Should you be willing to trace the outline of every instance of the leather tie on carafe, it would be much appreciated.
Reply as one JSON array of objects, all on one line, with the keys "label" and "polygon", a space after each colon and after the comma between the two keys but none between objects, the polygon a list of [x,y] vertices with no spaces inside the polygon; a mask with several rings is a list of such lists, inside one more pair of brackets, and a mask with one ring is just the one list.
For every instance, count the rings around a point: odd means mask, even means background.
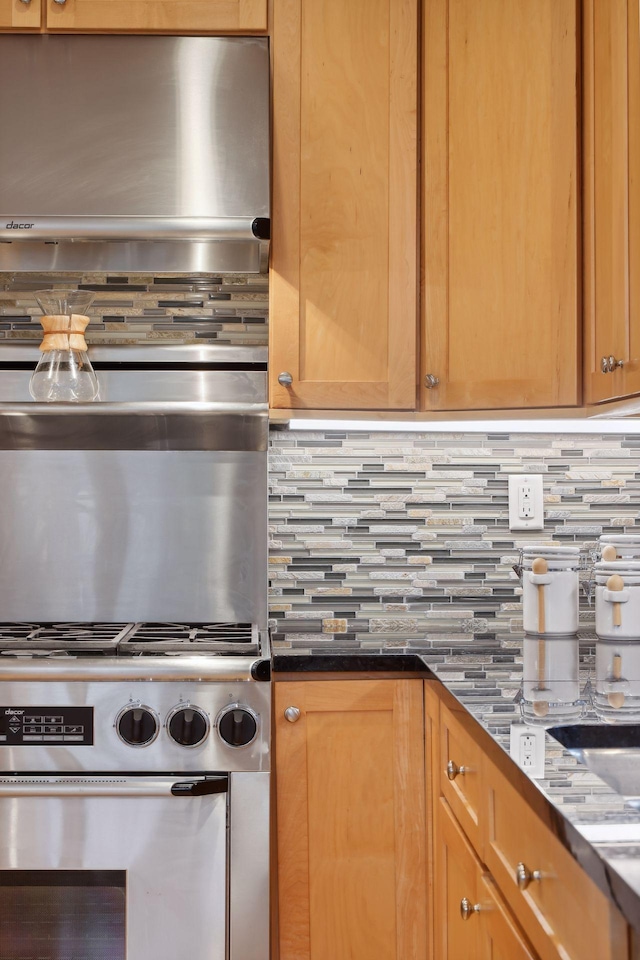
[{"label": "leather tie on carafe", "polygon": [[84,331],[91,320],[85,315],[74,314],[70,315],[45,315],[39,319],[44,331],[44,337],[39,346],[40,351],[45,352],[59,350],[63,351],[68,350],[83,352],[87,352],[87,346],[84,335]]}]

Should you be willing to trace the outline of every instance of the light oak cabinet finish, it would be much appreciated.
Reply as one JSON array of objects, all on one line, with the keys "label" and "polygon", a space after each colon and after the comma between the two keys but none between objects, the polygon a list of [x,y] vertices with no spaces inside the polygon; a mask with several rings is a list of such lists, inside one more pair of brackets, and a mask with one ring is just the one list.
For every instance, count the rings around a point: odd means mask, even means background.
[{"label": "light oak cabinet finish", "polygon": [[[434,916],[438,918],[435,956],[441,960],[535,960],[535,956],[502,902],[496,888],[484,870],[445,800],[440,797],[436,811],[437,820],[435,861],[437,878]],[[463,912],[463,900],[467,909]]]},{"label": "light oak cabinet finish", "polygon": [[[486,811],[483,825],[486,829],[485,856],[487,866],[543,960],[583,960],[589,956],[603,960],[626,960],[628,953],[627,928],[622,918],[612,907],[609,900],[585,875],[575,860],[532,810],[521,794],[500,771],[487,762],[485,776]],[[517,886],[516,873],[519,862],[531,873],[538,872],[541,878],[532,880],[523,891]]]},{"label": "light oak cabinet finish", "polygon": [[[431,960],[476,956],[502,960],[531,956],[546,960],[629,960],[629,928],[619,912],[589,878],[532,807],[518,784],[518,770],[511,781],[487,753],[487,737],[470,715],[433,681],[425,681],[426,768],[431,774],[426,790],[428,823],[432,824],[430,843],[433,853],[428,862],[428,911],[431,927]],[[445,771],[450,749],[454,746],[466,756],[479,756],[473,799],[453,792]],[[464,895],[481,909],[460,926],[454,909]],[[529,885],[521,891],[516,878],[520,862],[533,875]],[[479,916],[483,922],[476,924],[478,941],[470,929]],[[471,880],[475,861],[476,885]],[[443,916],[447,918],[447,930],[443,932]],[[474,893],[459,893],[464,886]],[[461,836],[467,840],[466,848],[460,841]]]},{"label": "light oak cabinet finish", "polygon": [[[279,682],[275,683],[275,746],[276,760],[279,959],[284,960],[404,960],[426,956],[423,684],[421,680],[381,680]],[[299,719],[289,723],[283,713],[290,705],[300,709]]]},{"label": "light oak cabinet finish", "polygon": [[488,409],[575,405],[580,402],[578,368],[580,298],[578,262],[579,251],[577,61],[577,0],[425,0],[423,29],[422,300],[422,374],[440,379],[432,390],[422,385],[422,407],[427,410]]},{"label": "light oak cabinet finish", "polygon": [[41,23],[41,0],[30,0],[26,3],[16,0],[0,0],[0,31],[27,31],[40,28]]},{"label": "light oak cabinet finish", "polygon": [[[585,398],[590,403],[640,392],[640,37],[637,0],[584,0],[584,171],[585,205],[584,214],[585,290]],[[623,361],[623,367],[615,366],[613,372],[602,373],[602,358]]]},{"label": "light oak cabinet finish", "polygon": [[[416,404],[417,352],[417,150],[418,0],[274,0],[272,36],[273,58],[273,219],[270,282],[270,341],[271,407],[283,408],[348,409],[414,409]],[[283,386],[277,379],[284,371],[292,376],[291,386]]]},{"label": "light oak cabinet finish", "polygon": [[267,29],[267,0],[67,0],[63,3],[57,3],[53,0],[46,0],[46,27],[48,31],[81,32],[92,32],[180,33],[261,32]]}]

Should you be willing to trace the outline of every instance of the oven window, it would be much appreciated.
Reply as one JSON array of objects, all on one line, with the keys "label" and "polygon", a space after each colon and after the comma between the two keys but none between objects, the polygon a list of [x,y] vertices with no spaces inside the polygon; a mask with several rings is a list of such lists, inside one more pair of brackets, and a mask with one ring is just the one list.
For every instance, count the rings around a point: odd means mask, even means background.
[{"label": "oven window", "polygon": [[42,871],[0,870],[0,960],[126,960],[126,871]]}]

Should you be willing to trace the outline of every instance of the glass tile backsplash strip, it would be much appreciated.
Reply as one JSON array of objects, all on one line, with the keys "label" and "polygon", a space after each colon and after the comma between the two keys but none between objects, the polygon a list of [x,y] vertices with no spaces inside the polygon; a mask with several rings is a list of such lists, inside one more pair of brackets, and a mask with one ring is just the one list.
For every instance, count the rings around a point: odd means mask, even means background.
[{"label": "glass tile backsplash strip", "polygon": [[[322,648],[326,646],[427,649],[439,643],[474,640],[494,646],[522,632],[521,586],[513,569],[522,546],[542,540],[581,546],[587,559],[601,533],[636,533],[640,506],[640,436],[606,435],[418,433],[310,432],[272,428],[270,454],[270,602],[275,648]],[[545,519],[544,532],[508,531],[508,473],[543,474]],[[593,633],[594,613],[584,594],[581,602],[580,631]]]},{"label": "glass tile backsplash strip", "polygon": [[41,313],[33,295],[35,290],[75,287],[95,291],[95,298],[88,312],[91,320],[86,332],[87,343],[105,344],[161,342],[190,343],[210,342],[238,345],[266,345],[268,340],[268,281],[263,275],[187,276],[148,275],[110,276],[103,274],[75,275],[50,273],[17,275],[0,273],[0,341],[23,341],[39,340],[43,334],[38,319]]}]

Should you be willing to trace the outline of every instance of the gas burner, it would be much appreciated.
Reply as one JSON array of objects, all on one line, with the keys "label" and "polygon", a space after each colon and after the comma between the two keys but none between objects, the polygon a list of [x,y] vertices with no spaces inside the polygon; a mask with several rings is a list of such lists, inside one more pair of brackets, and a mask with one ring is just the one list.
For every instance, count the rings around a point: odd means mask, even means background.
[{"label": "gas burner", "polygon": [[47,624],[13,623],[0,624],[0,651],[4,654],[9,654],[15,651],[31,652],[33,654],[44,655],[69,651],[92,654],[114,652],[120,642],[135,625],[131,623],[122,624],[51,623]]},{"label": "gas burner", "polygon": [[116,656],[179,656],[199,654],[210,656],[260,656],[260,635],[256,625],[228,623],[200,624],[147,623],[107,624],[68,623],[56,624],[0,623],[0,655],[26,657],[61,657],[71,655],[75,657]]},{"label": "gas burner", "polygon": [[118,654],[197,654],[201,653],[238,656],[259,654],[260,649],[258,628],[254,625],[248,624],[224,623],[191,625],[167,623],[152,624],[141,623],[134,625],[133,629],[123,638],[118,647]]}]

